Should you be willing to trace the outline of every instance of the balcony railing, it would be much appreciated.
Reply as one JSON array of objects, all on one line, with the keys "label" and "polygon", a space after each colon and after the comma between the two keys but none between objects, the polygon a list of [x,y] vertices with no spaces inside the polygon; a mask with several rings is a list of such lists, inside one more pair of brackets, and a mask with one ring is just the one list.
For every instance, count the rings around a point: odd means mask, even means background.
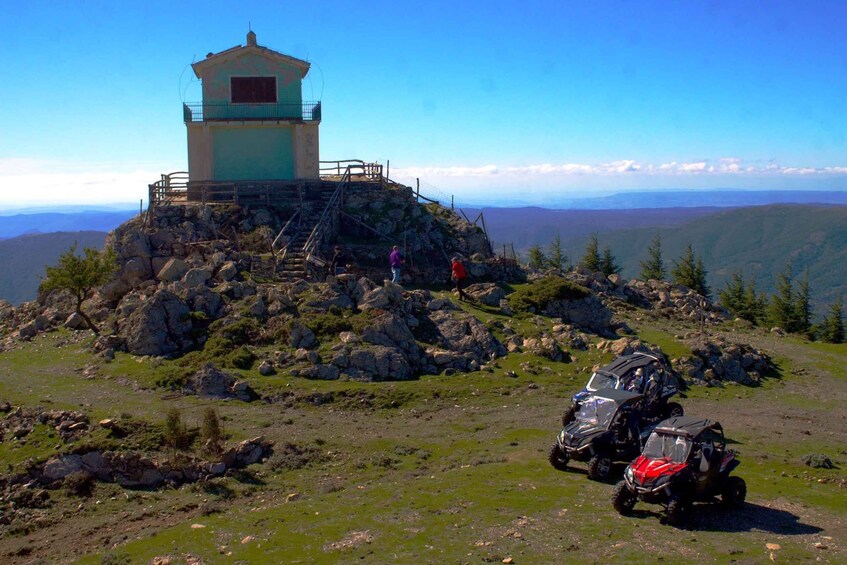
[{"label": "balcony railing", "polygon": [[298,104],[278,103],[183,103],[184,122],[225,121],[287,120],[308,121],[321,121],[321,101]]}]

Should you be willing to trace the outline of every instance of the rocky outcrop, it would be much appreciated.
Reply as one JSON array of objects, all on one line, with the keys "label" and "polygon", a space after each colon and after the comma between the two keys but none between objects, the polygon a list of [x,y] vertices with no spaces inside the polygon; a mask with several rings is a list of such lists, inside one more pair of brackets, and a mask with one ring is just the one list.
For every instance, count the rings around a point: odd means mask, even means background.
[{"label": "rocky outcrop", "polygon": [[183,389],[187,394],[193,394],[201,397],[225,399],[234,398],[247,402],[254,400],[259,397],[248,385],[245,381],[240,381],[230,374],[220,370],[211,363],[207,363],[190,377]]},{"label": "rocky outcrop", "polygon": [[39,407],[30,409],[19,407],[13,408],[7,403],[2,403],[0,407],[0,412],[5,413],[5,417],[0,420],[0,442],[8,437],[18,440],[25,439],[34,429],[36,425],[46,425],[53,429],[59,436],[62,441],[67,442],[77,439],[89,431],[89,420],[87,415],[76,411],[56,410],[49,410]]},{"label": "rocky outcrop", "polygon": [[128,352],[138,355],[151,355],[162,356],[180,353],[190,349],[195,345],[191,333],[193,325],[188,305],[172,292],[165,290],[158,290],[149,298],[140,302],[121,325],[120,334],[125,338]]},{"label": "rocky outcrop", "polygon": [[696,340],[691,342],[692,356],[673,360],[674,367],[694,384],[718,386],[727,382],[751,386],[757,385],[764,374],[772,370],[773,366],[768,356],[748,345],[739,343],[733,343],[721,338],[708,341]]},{"label": "rocky outcrop", "polygon": [[548,316],[562,319],[563,322],[586,329],[599,335],[611,334],[609,326],[612,319],[612,312],[595,296],[590,294],[584,298],[573,300],[553,300],[548,304],[543,313]]},{"label": "rocky outcrop", "polygon": [[226,450],[217,458],[211,461],[196,458],[188,454],[182,454],[178,462],[133,451],[93,451],[53,456],[42,464],[30,469],[27,478],[45,486],[51,486],[75,473],[84,472],[100,481],[116,483],[127,488],[156,488],[166,483],[174,485],[200,480],[225,473],[227,469],[246,467],[270,456],[273,444],[260,436],[242,442]]}]

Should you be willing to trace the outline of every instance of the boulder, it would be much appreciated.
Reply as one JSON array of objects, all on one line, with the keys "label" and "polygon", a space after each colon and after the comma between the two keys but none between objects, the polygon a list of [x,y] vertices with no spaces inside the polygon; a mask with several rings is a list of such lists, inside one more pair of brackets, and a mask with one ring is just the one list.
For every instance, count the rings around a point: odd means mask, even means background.
[{"label": "boulder", "polygon": [[70,329],[75,330],[80,330],[87,329],[88,325],[84,318],[77,312],[73,312],[64,322],[64,326]]},{"label": "boulder", "polygon": [[189,394],[194,394],[201,397],[222,398],[237,398],[244,401],[249,401],[257,397],[256,393],[245,382],[237,380],[234,376],[219,369],[211,363],[207,363],[189,378],[189,380],[184,387],[184,391]]},{"label": "boulder", "polygon": [[233,280],[238,274],[238,269],[236,263],[233,261],[227,261],[221,265],[216,275],[216,279],[221,282],[225,282]]},{"label": "boulder", "polygon": [[189,265],[184,261],[175,257],[173,257],[168,260],[157,274],[157,278],[162,281],[169,282],[178,281],[182,279],[190,269]]},{"label": "boulder", "polygon": [[159,290],[150,298],[142,303],[126,320],[122,328],[122,334],[125,338],[128,351],[132,354],[162,356],[181,352],[193,347],[192,324],[189,307],[177,296],[168,290]]},{"label": "boulder", "polygon": [[51,457],[45,464],[42,473],[44,477],[51,481],[63,479],[67,476],[82,469],[83,464],[81,455],[70,454],[72,455],[63,455]]},{"label": "boulder", "polygon": [[200,285],[204,285],[212,276],[211,272],[207,269],[201,268],[192,268],[185,273],[181,280],[182,283],[188,288],[192,288]]}]

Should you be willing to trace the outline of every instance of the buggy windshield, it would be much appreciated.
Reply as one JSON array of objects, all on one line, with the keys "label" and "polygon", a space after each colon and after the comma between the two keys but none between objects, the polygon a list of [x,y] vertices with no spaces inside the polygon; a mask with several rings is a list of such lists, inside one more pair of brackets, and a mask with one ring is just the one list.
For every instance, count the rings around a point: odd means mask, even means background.
[{"label": "buggy windshield", "polygon": [[684,463],[687,459],[693,443],[687,438],[679,435],[656,433],[652,433],[643,449],[643,455],[650,459],[669,459],[674,462],[679,463]]},{"label": "buggy windshield", "polygon": [[586,385],[586,389],[592,392],[605,389],[618,388],[619,380],[617,377],[611,374],[602,372],[594,372]]},{"label": "buggy windshield", "polygon": [[597,426],[608,427],[616,412],[617,408],[617,404],[614,400],[601,397],[592,397],[583,402],[576,417],[579,421]]}]

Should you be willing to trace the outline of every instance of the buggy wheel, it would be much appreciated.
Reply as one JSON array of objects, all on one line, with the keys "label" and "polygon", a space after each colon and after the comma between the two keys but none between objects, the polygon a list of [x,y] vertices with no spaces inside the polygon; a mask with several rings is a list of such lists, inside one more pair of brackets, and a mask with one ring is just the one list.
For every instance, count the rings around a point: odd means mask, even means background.
[{"label": "buggy wheel", "polygon": [[565,427],[573,421],[575,417],[576,409],[576,404],[572,404],[563,414],[562,419],[562,426]]},{"label": "buggy wheel", "polygon": [[684,410],[680,403],[672,402],[667,404],[665,412],[667,418],[679,417],[684,415]]},{"label": "buggy wheel", "polygon": [[569,457],[559,446],[557,442],[550,447],[548,458],[551,465],[556,469],[562,471],[566,470],[569,459]]},{"label": "buggy wheel", "polygon": [[734,476],[727,477],[727,479],[721,491],[721,501],[724,506],[731,507],[739,507],[743,504],[746,497],[746,483],[742,478]]},{"label": "buggy wheel", "polygon": [[593,480],[598,481],[605,481],[608,477],[611,470],[611,459],[603,456],[595,455],[590,460],[588,466],[588,477]]},{"label": "buggy wheel", "polygon": [[667,523],[672,526],[679,527],[685,522],[689,509],[690,503],[685,499],[679,496],[675,495],[670,498],[667,507]]},{"label": "buggy wheel", "polygon": [[629,515],[637,501],[636,495],[631,492],[624,480],[621,480],[616,486],[613,492],[612,501],[615,510],[622,515]]}]

